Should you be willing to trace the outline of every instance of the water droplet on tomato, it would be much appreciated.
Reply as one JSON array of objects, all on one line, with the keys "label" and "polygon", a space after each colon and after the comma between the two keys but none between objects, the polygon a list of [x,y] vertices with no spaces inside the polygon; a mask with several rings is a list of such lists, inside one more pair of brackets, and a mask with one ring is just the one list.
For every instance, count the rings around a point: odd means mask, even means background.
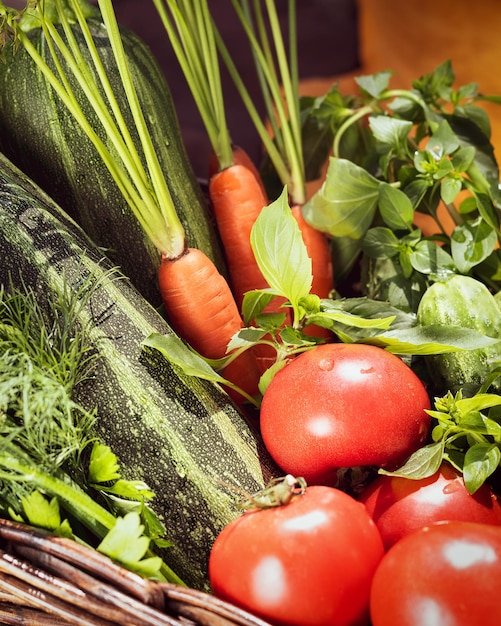
[{"label": "water droplet on tomato", "polygon": [[331,371],[334,367],[334,359],[328,358],[323,358],[318,362],[318,366],[321,370],[326,371]]},{"label": "water droplet on tomato", "polygon": [[450,494],[455,492],[461,489],[461,485],[459,481],[460,480],[454,480],[444,486],[443,491],[444,494]]}]

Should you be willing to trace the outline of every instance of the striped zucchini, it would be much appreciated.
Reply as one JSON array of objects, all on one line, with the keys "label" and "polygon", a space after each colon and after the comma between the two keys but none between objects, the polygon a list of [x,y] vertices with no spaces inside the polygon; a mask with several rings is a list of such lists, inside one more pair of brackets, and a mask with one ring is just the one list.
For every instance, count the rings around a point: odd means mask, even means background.
[{"label": "striped zucchini", "polygon": [[[155,306],[162,304],[155,275],[160,261],[158,251],[147,238],[91,142],[71,116],[42,73],[22,46],[15,51],[10,46],[4,49],[4,58],[0,66],[0,150],[80,224],[96,244],[106,249],[115,264],[119,265],[140,292]],[[130,30],[123,28],[121,32],[123,44],[152,140],[190,246],[203,250],[225,275],[225,267],[217,233],[208,206],[197,181],[183,143],[175,108],[165,76],[147,45]],[[88,19],[90,30],[98,48],[101,59],[128,128],[132,132],[135,145],[140,145],[106,30],[101,20],[93,17]],[[73,77],[68,71],[69,81],[86,116],[101,138],[106,139],[102,126]],[[29,30],[30,38],[49,66],[54,67],[45,36],[40,28]],[[90,54],[76,25],[74,31],[83,55],[91,68]]]},{"label": "striped zucchini", "polygon": [[[455,275],[445,281],[433,283],[425,292],[418,306],[417,315],[418,322],[423,325],[437,324],[476,330],[489,337],[501,339],[501,312],[495,299],[485,284],[471,277],[462,275]],[[457,352],[426,357],[425,361],[431,374],[431,381],[442,394],[449,390],[455,391],[461,388],[465,388],[465,396],[467,391],[474,392],[480,387],[491,370],[489,360],[501,358],[501,342],[485,348],[462,352]],[[499,382],[495,383],[494,388],[499,389]]]},{"label": "striped zucchini", "polygon": [[125,477],[143,480],[157,493],[152,506],[166,524],[168,538],[174,543],[161,556],[189,586],[208,590],[207,561],[212,542],[223,526],[238,515],[237,494],[230,486],[252,492],[261,488],[277,473],[259,438],[218,385],[184,375],[170,366],[157,351],[147,352],[141,349],[141,341],[152,332],[172,333],[164,320],[124,277],[118,280],[103,277],[113,266],[80,228],[51,199],[4,157],[0,155],[0,248],[2,252],[0,283],[20,285],[22,281],[36,290],[42,305],[48,294],[57,294],[63,288],[63,275],[70,285],[95,277],[105,281],[82,314],[92,322],[91,340],[99,356],[92,380],[78,386],[76,398],[85,408],[98,407],[97,434],[115,451]]}]

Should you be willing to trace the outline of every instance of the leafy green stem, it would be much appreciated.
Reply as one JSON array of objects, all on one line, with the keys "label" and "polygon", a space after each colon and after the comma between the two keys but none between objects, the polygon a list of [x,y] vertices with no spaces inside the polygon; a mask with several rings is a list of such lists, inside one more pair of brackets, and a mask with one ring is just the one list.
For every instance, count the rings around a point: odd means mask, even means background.
[{"label": "leafy green stem", "polygon": [[253,123],[255,129],[263,145],[265,151],[272,162],[281,181],[288,181],[289,171],[286,162],[285,162],[279,149],[255,104],[254,99],[246,87],[244,81],[240,75],[232,58],[219,32],[215,26],[215,37],[218,49],[221,56]]},{"label": "leafy green stem", "polygon": [[425,108],[425,103],[421,96],[416,92],[408,90],[402,89],[389,89],[391,90],[386,90],[381,93],[380,98],[381,101],[388,100],[399,97],[408,99],[414,102],[420,106],[420,107]]},{"label": "leafy green stem", "polygon": [[114,525],[116,520],[114,515],[105,509],[84,492],[79,486],[66,476],[62,478],[58,478],[43,471],[26,456],[12,443],[7,443],[4,438],[0,452],[1,479],[4,480],[29,483],[49,495],[56,498],[63,504],[64,508],[78,520],[97,537],[102,538]]},{"label": "leafy green stem", "polygon": [[171,233],[171,239],[172,243],[168,250],[176,246],[175,240],[177,239],[181,249],[175,249],[174,257],[184,249],[184,232],[176,212],[171,195],[150,136],[146,122],[128,64],[115,14],[111,0],[99,0],[99,5],[108,34],[127,99],[134,118],[134,122],[140,139],[148,170],[148,180],[152,181],[154,202],[152,208],[152,218],[158,214],[159,220],[153,225],[155,229],[163,225],[163,231],[167,225]]},{"label": "leafy green stem", "polygon": [[[117,518],[85,492],[64,473],[61,478],[43,471],[18,449],[16,445],[3,439],[0,454],[0,479],[4,481],[24,482],[29,483],[31,491],[34,487],[47,495],[56,499],[68,513],[78,520],[98,539],[104,539],[109,531],[113,529],[117,522]],[[163,560],[160,565],[160,571],[166,580],[178,584],[182,584],[181,580]],[[149,550],[148,555],[153,555]]]},{"label": "leafy green stem", "polygon": [[353,112],[353,114],[345,119],[344,121],[339,127],[335,135],[333,145],[333,156],[340,158],[340,144],[343,136],[348,129],[358,121],[364,117],[370,114],[374,111],[374,107],[371,103],[371,105],[367,105]]},{"label": "leafy green stem", "polygon": [[418,94],[408,90],[400,89],[388,89],[382,91],[377,98],[372,100],[372,102],[361,107],[353,112],[340,126],[335,136],[333,146],[333,153],[335,157],[340,157],[340,143],[343,136],[347,129],[364,117],[373,113],[378,109],[381,102],[387,101],[397,97],[404,98],[411,100],[424,109],[426,108],[424,101]]},{"label": "leafy green stem", "polygon": [[[44,302],[38,292],[26,285],[0,287],[0,501],[4,511],[15,519],[26,519],[28,523],[53,530],[87,543],[89,534],[80,532],[84,526],[94,537],[114,545],[113,554],[107,554],[130,569],[152,577],[160,575],[173,582],[181,582],[160,558],[152,554],[150,560],[141,558],[149,551],[150,540],[161,544],[165,529],[147,503],[155,496],[142,481],[122,479],[117,459],[109,447],[98,442],[94,428],[97,418],[95,408],[87,409],[73,399],[74,386],[91,376],[91,368],[99,357],[90,336],[91,322],[87,314],[93,298],[106,280],[114,280],[115,269],[96,276],[86,273],[82,265],[81,284],[77,287],[63,275],[61,288]],[[133,514],[134,519],[121,517],[124,511]],[[72,518],[79,521],[74,530],[70,527]],[[88,463],[85,453],[91,445],[92,449]],[[59,507],[70,515],[66,518],[60,515]],[[99,492],[104,498],[92,497]]]},{"label": "leafy green stem", "polygon": [[[108,104],[122,136],[128,155],[135,164],[137,175],[144,174],[141,162],[130,133],[124,121],[109,80],[95,45],[82,8],[78,2],[73,7],[79,26],[92,59],[92,65],[102,87]],[[69,3],[73,5],[74,0],[56,0],[57,12],[56,18],[63,27],[65,36],[71,51],[71,56],[76,62],[76,66],[73,66],[73,72],[78,71],[82,73],[82,80],[79,81],[80,85],[91,85],[94,80],[90,67],[86,64],[70,23],[66,8],[70,9]],[[52,52],[52,56],[60,77],[65,84],[65,88],[69,95],[73,94],[56,53]],[[100,115],[112,124],[110,113],[103,98],[96,101],[96,106],[100,106]],[[46,33],[46,40],[53,51],[52,38],[58,35],[57,30],[52,27],[51,34]],[[58,36],[58,46],[60,51],[66,48]],[[44,19],[41,26],[46,29],[50,23]],[[123,159],[123,153],[120,149],[120,145],[114,144]]]},{"label": "leafy green stem", "polygon": [[[463,218],[457,210],[454,204],[452,203],[444,203],[445,206],[448,213],[453,220],[456,225],[458,225],[464,222]],[[442,232],[446,232],[441,224],[440,225]],[[438,224],[438,215],[436,219],[436,220]]]},{"label": "leafy green stem", "polygon": [[[299,85],[297,51],[295,0],[290,0],[288,13],[289,31],[289,55],[287,56],[274,1],[267,0],[268,17],[277,60],[278,69],[284,95],[287,123],[284,114],[280,115],[280,129],[282,133],[286,159],[290,166],[290,198],[292,204],[303,204],[305,200],[305,180],[299,102]],[[260,29],[262,41],[266,36],[266,30],[263,24]],[[279,102],[274,102],[276,108]]]}]

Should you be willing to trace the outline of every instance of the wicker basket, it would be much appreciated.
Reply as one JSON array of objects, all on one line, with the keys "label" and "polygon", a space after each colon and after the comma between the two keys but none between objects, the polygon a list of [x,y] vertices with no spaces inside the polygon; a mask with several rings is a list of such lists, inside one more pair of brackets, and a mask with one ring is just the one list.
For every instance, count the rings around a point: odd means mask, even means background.
[{"label": "wicker basket", "polygon": [[7,520],[0,520],[0,624],[20,626],[65,626],[72,624],[87,626],[172,626],[176,625],[193,626],[270,626],[263,621],[240,609],[203,592],[176,585],[147,580],[117,565],[107,557],[68,539],[53,536],[49,533]]}]

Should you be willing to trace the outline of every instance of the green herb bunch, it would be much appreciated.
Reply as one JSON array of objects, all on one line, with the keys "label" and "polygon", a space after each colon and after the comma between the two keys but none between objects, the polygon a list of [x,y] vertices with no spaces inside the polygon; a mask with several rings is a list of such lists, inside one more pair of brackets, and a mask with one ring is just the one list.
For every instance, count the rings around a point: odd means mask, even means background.
[{"label": "green herb bunch", "polygon": [[[362,292],[372,298],[389,301],[402,309],[415,312],[421,295],[434,277],[453,273],[472,274],[497,291],[501,285],[499,190],[499,170],[490,139],[490,125],[487,113],[479,104],[483,101],[501,102],[499,97],[480,95],[474,83],[454,89],[455,78],[451,63],[447,61],[430,73],[416,80],[408,90],[390,88],[391,72],[356,78],[361,93],[356,97],[344,98],[335,90],[310,104],[308,119],[317,121],[317,134],[331,132],[333,139],[332,151],[324,184],[305,206],[305,216],[316,228],[331,235],[340,286],[357,261],[362,260]],[[432,227],[425,232],[415,224],[421,214],[431,218]],[[443,220],[444,213],[449,215],[454,225],[451,230]]]},{"label": "green herb bunch", "polygon": [[122,480],[116,457],[109,447],[99,442],[91,429],[98,417],[95,411],[88,411],[72,399],[75,388],[92,375],[92,367],[98,357],[89,340],[88,331],[80,322],[82,308],[87,306],[92,295],[99,289],[100,283],[88,276],[75,291],[66,284],[56,300],[48,299],[48,307],[40,307],[34,287],[0,288],[0,515],[43,528],[93,546],[128,568],[149,577],[181,582],[160,558],[151,552],[150,545],[165,546],[169,544],[162,539],[165,529],[147,504],[155,496],[143,481]]}]

